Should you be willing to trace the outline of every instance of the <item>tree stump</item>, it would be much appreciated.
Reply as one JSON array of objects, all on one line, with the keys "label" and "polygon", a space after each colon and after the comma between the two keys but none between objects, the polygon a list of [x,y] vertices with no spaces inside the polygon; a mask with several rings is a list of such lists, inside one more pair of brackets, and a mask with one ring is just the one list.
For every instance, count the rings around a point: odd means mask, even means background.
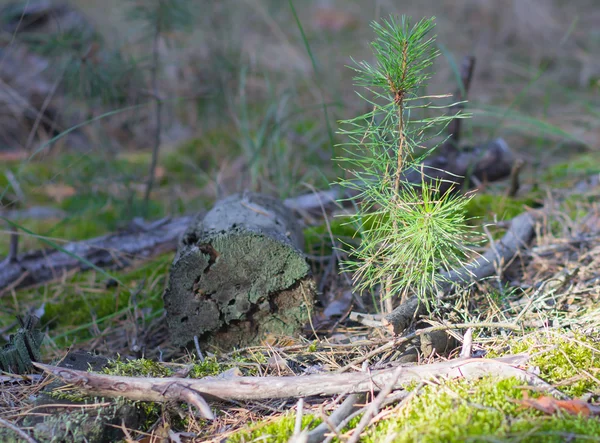
[{"label": "tree stump", "polygon": [[315,285],[302,251],[303,237],[300,227],[290,210],[279,200],[256,193],[245,192],[218,201],[203,219],[194,221],[183,236],[172,264],[168,287],[164,294],[166,318],[172,342],[176,345],[185,346],[197,336],[201,345],[214,345],[222,350],[258,344],[268,335],[294,335],[307,323],[315,294]]}]

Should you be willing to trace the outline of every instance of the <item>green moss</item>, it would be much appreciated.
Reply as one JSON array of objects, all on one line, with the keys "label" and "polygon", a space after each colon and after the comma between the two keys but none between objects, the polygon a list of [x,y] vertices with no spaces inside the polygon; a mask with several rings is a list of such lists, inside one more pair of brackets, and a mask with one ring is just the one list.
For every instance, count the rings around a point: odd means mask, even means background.
[{"label": "green moss", "polygon": [[533,198],[526,198],[516,199],[505,196],[479,193],[472,197],[466,205],[467,216],[470,218],[481,218],[489,220],[496,218],[499,220],[507,220],[515,217],[525,211],[524,206],[536,206],[538,202]]},{"label": "green moss", "polygon": [[173,371],[169,368],[157,362],[143,358],[123,361],[120,356],[118,359],[110,361],[106,367],[101,371],[107,375],[119,376],[146,377],[167,377],[172,375]]},{"label": "green moss", "polygon": [[568,441],[572,442],[589,441],[597,441],[600,434],[600,421],[593,418],[592,419],[580,416],[574,416],[558,414],[552,416],[540,417],[533,421],[520,420],[516,421],[512,427],[510,432],[506,434],[507,441],[511,441],[527,443],[562,443]]},{"label": "green moss", "polygon": [[201,137],[193,138],[184,142],[175,149],[164,154],[162,164],[165,167],[167,180],[175,179],[179,181],[201,184],[205,183],[207,175],[210,175],[211,171],[216,170],[223,159],[233,155],[237,150],[235,142],[232,137],[233,130],[229,127],[217,128],[203,133]]},{"label": "green moss", "polygon": [[[525,408],[519,402],[522,398],[523,382],[517,379],[498,380],[490,378],[485,378],[474,382],[465,380],[444,382],[440,385],[427,385],[416,395],[397,413],[390,418],[379,423],[365,435],[361,441],[368,442],[390,441],[399,442],[427,442],[502,441],[557,442],[564,441],[566,434],[571,431],[581,436],[596,436],[600,430],[600,420],[560,414],[549,416],[531,408]],[[533,398],[541,394],[530,393]]]},{"label": "green moss", "polygon": [[61,400],[74,403],[82,403],[84,404],[88,401],[94,401],[94,399],[84,394],[78,390],[68,390],[60,389],[58,390],[53,390],[47,394],[48,396],[56,400]]},{"label": "green moss", "polygon": [[573,334],[566,331],[561,333],[557,331],[550,333],[539,333],[531,334],[523,338],[512,340],[508,343],[508,354],[527,352],[534,355],[528,364],[540,367],[540,376],[552,385],[560,385],[560,390],[571,396],[578,397],[589,392],[598,392],[600,388],[599,384],[588,374],[594,374],[600,362],[600,344],[581,334]]},{"label": "green moss", "polygon": [[447,382],[440,386],[430,385],[425,387],[393,418],[382,422],[368,433],[364,441],[369,442],[378,442],[396,436],[390,441],[403,442],[412,442],[416,441],[427,442],[462,442],[478,436],[493,436],[500,437],[510,430],[508,416],[515,415],[518,405],[509,401],[510,398],[521,399],[520,381],[513,379],[497,381],[498,380],[485,379],[476,383],[458,382]]},{"label": "green moss", "polygon": [[[251,426],[249,430],[241,431],[235,434],[228,439],[228,443],[245,443],[257,441],[272,443],[287,443],[293,434],[295,425],[295,414],[288,414],[274,420],[271,419],[263,421]],[[321,420],[311,415],[304,415],[302,418],[302,429],[314,429],[320,422]]]},{"label": "green moss", "polygon": [[[331,238],[327,224],[320,224],[322,225],[308,227],[304,229],[305,251],[312,253],[318,253],[326,255],[330,253],[332,249],[331,242]],[[356,229],[350,217],[337,217],[328,221],[335,240],[340,239],[348,241],[356,236]]]},{"label": "green moss", "polygon": [[[94,329],[102,330],[115,322],[122,321],[131,307],[131,294],[139,290],[136,299],[137,308],[147,310],[146,319],[160,314],[163,308],[162,291],[172,258],[172,254],[165,254],[139,266],[136,270],[112,274],[122,281],[124,285],[111,286],[106,284],[107,278],[104,274],[92,272],[78,273],[63,282],[58,282],[19,292],[19,304],[12,306],[7,302],[4,312],[7,321],[12,320],[28,303],[37,306],[45,302],[45,312],[42,318],[43,324],[49,328],[49,335],[58,346],[67,346],[76,341],[92,338]],[[142,282],[146,282],[145,286],[140,286]]]},{"label": "green moss", "polygon": [[[32,428],[33,435],[38,441],[57,442],[92,442],[119,441],[123,436],[120,425],[130,429],[139,429],[145,417],[142,412],[132,407],[128,402],[116,401],[107,406],[95,408],[89,408],[82,410],[77,408],[57,414],[50,414],[43,416],[43,422],[34,421],[33,417],[25,417],[25,425]],[[94,399],[98,401],[105,402],[100,399]]]},{"label": "green moss", "polygon": [[200,378],[208,376],[214,376],[219,374],[230,368],[230,366],[222,365],[218,362],[216,358],[211,357],[209,358],[205,358],[204,361],[194,363],[189,375],[190,378]]},{"label": "green moss", "polygon": [[577,179],[579,180],[587,176],[600,173],[600,159],[598,153],[589,153],[574,157],[565,162],[559,163],[549,167],[545,172],[542,178],[542,182],[554,182],[567,179]]}]

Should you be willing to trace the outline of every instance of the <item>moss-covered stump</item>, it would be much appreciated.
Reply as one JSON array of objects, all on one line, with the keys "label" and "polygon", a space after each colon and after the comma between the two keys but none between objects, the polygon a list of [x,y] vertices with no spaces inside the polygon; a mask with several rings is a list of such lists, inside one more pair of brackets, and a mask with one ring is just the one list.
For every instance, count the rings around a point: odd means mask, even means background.
[{"label": "moss-covered stump", "polygon": [[279,200],[259,194],[248,192],[231,196],[216,203],[203,219],[194,221],[183,237],[172,265],[168,286],[164,295],[166,318],[173,344],[185,346],[197,336],[201,344],[227,349],[257,344],[268,334],[279,335],[294,335],[306,324],[315,293],[315,285],[301,248],[303,244],[302,231],[292,214]]}]

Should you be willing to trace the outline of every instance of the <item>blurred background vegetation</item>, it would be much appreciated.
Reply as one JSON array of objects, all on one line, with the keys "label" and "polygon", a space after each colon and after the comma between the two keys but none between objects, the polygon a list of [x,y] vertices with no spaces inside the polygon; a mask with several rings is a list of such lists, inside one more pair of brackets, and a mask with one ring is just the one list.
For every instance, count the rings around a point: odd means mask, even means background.
[{"label": "blurred background vegetation", "polygon": [[[129,197],[128,209],[116,207],[115,222],[136,215],[135,199],[146,179],[158,120],[160,124],[160,156],[156,173],[160,185],[152,191],[154,200],[164,202],[148,214],[173,213],[194,209],[219,195],[250,188],[286,196],[300,192],[305,181],[323,187],[335,177],[331,160],[337,120],[351,117],[365,111],[352,85],[349,57],[369,59],[370,22],[388,13],[436,17],[438,41],[444,57],[437,63],[430,93],[444,93],[456,90],[459,61],[467,54],[476,55],[477,65],[469,97],[473,116],[464,137],[470,145],[497,136],[504,137],[538,174],[559,158],[599,145],[598,102],[600,63],[594,55],[600,50],[600,33],[597,29],[600,13],[593,0],[562,1],[556,0],[359,1],[309,0],[290,2],[262,0],[186,1],[80,0],[69,3],[82,17],[51,12],[42,26],[31,25],[31,32],[16,32],[6,25],[2,34],[2,64],[11,64],[21,50],[38,55],[40,75],[29,80],[46,82],[45,97],[11,87],[36,109],[53,108],[47,122],[19,122],[21,134],[3,137],[2,151],[25,149],[32,163],[61,154],[55,166],[44,162],[20,170],[21,189],[28,202],[51,197],[67,210],[81,209],[80,198],[73,199],[71,186],[95,207],[102,204],[102,193]],[[156,120],[156,100],[162,103],[160,119]],[[170,14],[171,23],[155,21]],[[29,7],[49,1],[28,2]],[[70,133],[48,142],[66,130]]]},{"label": "blurred background vegetation", "polygon": [[[428,92],[439,95],[457,90],[461,58],[470,54],[476,57],[475,73],[469,93],[468,109],[475,117],[464,123],[463,142],[472,146],[501,135],[525,161],[521,199],[492,203],[486,195],[474,202],[475,215],[504,218],[519,213],[530,191],[557,184],[556,180],[599,172],[600,93],[600,11],[596,0],[369,0],[202,0],[74,0],[67,3],[38,0],[15,2],[0,0],[0,214],[28,230],[21,234],[20,251],[49,245],[39,238],[60,244],[126,228],[135,217],[155,218],[193,212],[210,207],[216,198],[247,188],[285,197],[328,187],[339,173],[334,162],[337,122],[367,111],[352,83],[351,58],[370,60],[371,21],[392,14],[436,18],[439,47],[441,51]],[[103,292],[102,275],[79,276],[72,292],[78,294],[84,281],[90,294]],[[133,288],[145,277],[159,301],[162,285],[151,265],[147,275],[131,277]],[[46,287],[35,290],[30,300],[53,300],[65,291]],[[8,253],[10,238],[9,225],[0,230],[0,256]],[[328,234],[323,227],[308,228],[307,243]],[[11,305],[10,317],[28,303],[22,298]],[[102,316],[121,310],[118,300]],[[164,278],[169,257],[158,262]],[[53,210],[39,217],[39,207]],[[155,179],[148,189],[149,170]]]}]

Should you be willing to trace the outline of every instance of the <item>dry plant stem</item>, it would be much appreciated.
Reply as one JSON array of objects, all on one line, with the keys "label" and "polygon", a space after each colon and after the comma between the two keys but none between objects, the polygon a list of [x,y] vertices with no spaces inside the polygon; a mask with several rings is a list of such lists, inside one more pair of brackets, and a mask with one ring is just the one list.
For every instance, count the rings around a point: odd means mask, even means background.
[{"label": "dry plant stem", "polygon": [[[385,312],[390,313],[393,311],[394,307],[392,299],[392,288],[393,278],[390,274],[386,280],[385,288],[384,301]],[[395,231],[397,227],[397,222],[393,221],[393,227]]]},{"label": "dry plant stem", "polygon": [[37,443],[37,441],[24,431],[12,423],[1,418],[0,419],[0,425],[9,429],[16,433],[17,435],[28,443]]},{"label": "dry plant stem", "polygon": [[338,373],[346,372],[356,366],[383,352],[391,349],[425,334],[437,331],[442,331],[454,329],[483,328],[499,328],[520,331],[522,328],[515,324],[511,323],[463,323],[465,324],[445,325],[438,325],[417,330],[412,333],[405,336],[395,338],[387,343],[368,353],[336,371]]},{"label": "dry plant stem", "polygon": [[[447,272],[442,274],[442,282],[439,286],[438,293],[448,293],[457,287],[465,287],[474,282],[482,280],[495,274],[497,269],[503,264],[510,262],[519,252],[527,246],[533,237],[537,216],[530,212],[526,212],[514,218],[508,230],[502,239],[489,249],[479,258],[463,268]],[[415,298],[399,306],[391,313],[384,317],[383,323],[393,334],[399,334],[411,323],[414,317],[428,314],[424,305]]]},{"label": "dry plant stem", "polygon": [[400,376],[401,372],[405,369],[402,367],[397,367],[393,374],[393,377],[387,385],[382,389],[374,400],[370,403],[361,419],[359,423],[353,431],[352,437],[348,441],[348,443],[357,443],[363,430],[368,426],[373,418],[379,411],[383,403],[387,397],[393,390],[395,384]]},{"label": "dry plant stem", "polygon": [[519,176],[524,163],[524,162],[521,158],[515,162],[511,171],[510,180],[510,186],[507,192],[507,197],[515,197],[520,189],[520,185]]},{"label": "dry plant stem", "polygon": [[[357,406],[366,400],[366,394],[362,393],[349,395],[339,407],[329,416],[328,420],[323,422],[307,434],[307,443],[319,443],[323,441],[327,432],[337,432],[340,424],[344,422],[347,417],[359,410],[363,407]],[[332,430],[330,426],[336,427]]]},{"label": "dry plant stem", "polygon": [[16,226],[11,226],[11,233],[10,238],[9,253],[7,257],[7,262],[12,263],[16,261],[18,255],[19,237]]},{"label": "dry plant stem", "polygon": [[279,377],[275,376],[261,377],[237,377],[230,379],[209,378],[197,379],[134,377],[111,376],[34,363],[36,367],[56,376],[87,394],[103,397],[122,397],[138,401],[165,402],[169,401],[184,402],[196,406],[207,418],[213,416],[204,399],[213,400],[257,400],[279,398],[292,398],[378,391],[389,385],[394,389],[398,389],[411,383],[438,378],[461,379],[474,379],[486,376],[501,378],[515,377],[531,385],[547,387],[548,385],[536,376],[515,366],[527,360],[527,355],[498,359],[475,359],[447,361],[427,365],[407,366],[397,373],[397,367],[368,373],[356,373],[342,374],[336,373],[301,376]]},{"label": "dry plant stem", "polygon": [[161,31],[160,22],[161,24],[161,17],[156,18],[155,32],[153,40],[151,78],[152,93],[155,101],[155,127],[154,142],[148,180],[144,197],[144,211],[147,216],[149,201],[154,182],[159,152],[161,135],[162,105],[162,99],[159,95],[158,87],[159,51],[159,43]]},{"label": "dry plant stem", "polygon": [[[471,82],[475,66],[475,57],[471,55],[463,57],[460,76],[462,85],[458,89],[455,95],[459,103],[449,109],[459,112],[464,108],[464,101],[467,97]],[[448,127],[449,137],[440,150],[443,155],[448,155],[457,152],[457,148],[461,135],[461,125],[462,119],[456,118],[451,121]]]}]

